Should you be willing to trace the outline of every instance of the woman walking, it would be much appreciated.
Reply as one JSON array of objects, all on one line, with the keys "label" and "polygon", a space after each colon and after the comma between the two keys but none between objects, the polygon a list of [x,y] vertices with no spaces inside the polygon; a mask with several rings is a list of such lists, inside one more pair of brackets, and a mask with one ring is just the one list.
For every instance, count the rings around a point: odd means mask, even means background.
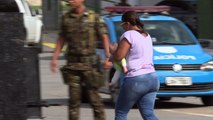
[{"label": "woman walking", "polygon": [[143,25],[135,11],[126,11],[122,17],[122,21],[121,25],[125,31],[121,37],[117,48],[114,52],[112,57],[112,61],[119,61],[123,58],[126,58],[128,71],[125,74],[125,78],[120,90],[120,94],[119,94],[115,109],[115,120],[127,120],[127,115],[129,111],[136,103],[142,116],[144,120],[158,120],[154,113],[154,106],[155,102],[156,94],[159,89],[159,81],[156,75],[155,70],[153,64],[153,49],[152,40],[149,34],[144,30]]}]

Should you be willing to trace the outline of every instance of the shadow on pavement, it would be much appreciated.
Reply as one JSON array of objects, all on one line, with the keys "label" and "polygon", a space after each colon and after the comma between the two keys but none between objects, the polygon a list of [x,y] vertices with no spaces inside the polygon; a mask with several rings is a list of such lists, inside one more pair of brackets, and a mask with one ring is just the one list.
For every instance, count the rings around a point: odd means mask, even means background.
[{"label": "shadow on pavement", "polygon": [[[164,101],[159,101],[157,100],[155,104],[155,109],[175,109],[182,108],[180,109],[185,108],[197,108],[206,107],[200,104],[186,103],[180,102]],[[43,106],[45,107],[56,106],[68,106],[68,98],[60,98],[62,99],[57,98],[55,99],[44,99],[42,100],[44,104]],[[105,109],[114,109],[114,103],[111,102],[110,99],[102,99],[102,101],[104,104]],[[81,107],[86,108],[91,108],[90,104],[87,102],[82,102],[81,105]],[[132,109],[137,109],[137,108],[136,104]]]},{"label": "shadow on pavement", "polygon": [[175,108],[173,109],[180,108],[193,108],[204,107],[206,107],[200,104],[187,103],[179,102],[165,101],[156,101],[155,105],[155,109],[168,109]]},{"label": "shadow on pavement", "polygon": [[55,99],[44,99],[42,100],[44,105],[42,105],[46,107],[55,106],[67,106],[68,104],[68,99],[66,98],[57,98]]}]

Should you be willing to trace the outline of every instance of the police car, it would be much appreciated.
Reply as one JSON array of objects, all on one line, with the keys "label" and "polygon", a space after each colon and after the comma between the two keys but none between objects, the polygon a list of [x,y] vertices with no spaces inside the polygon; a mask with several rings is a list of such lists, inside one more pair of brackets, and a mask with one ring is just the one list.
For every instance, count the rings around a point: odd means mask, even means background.
[{"label": "police car", "polygon": [[[184,23],[173,17],[167,15],[159,14],[162,13],[168,12],[170,8],[167,6],[147,6],[127,7],[121,6],[115,7],[113,6],[104,8],[112,14],[106,15],[103,18],[108,28],[109,32],[110,42],[118,42],[121,35],[124,31],[120,26],[121,20],[121,14],[114,14],[115,12],[119,13],[124,11],[131,10],[138,11],[140,15],[140,19],[144,22],[145,26],[145,30],[151,35],[153,42],[154,47],[153,50],[154,54],[153,58],[156,71],[160,81],[160,89],[157,95],[159,100],[169,100],[173,97],[186,97],[191,96],[200,97],[204,105],[211,106],[213,105],[213,57],[204,51],[201,45],[198,40],[193,34],[187,27]],[[116,87],[110,88],[112,97],[114,102],[116,101],[118,91],[116,91]],[[110,76],[112,76],[113,72],[109,72]]]}]

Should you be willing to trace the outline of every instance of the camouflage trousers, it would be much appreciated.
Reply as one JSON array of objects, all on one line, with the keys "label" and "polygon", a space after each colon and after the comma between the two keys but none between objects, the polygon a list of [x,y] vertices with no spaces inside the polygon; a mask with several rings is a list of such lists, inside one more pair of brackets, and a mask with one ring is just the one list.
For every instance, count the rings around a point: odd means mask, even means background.
[{"label": "camouflage trousers", "polygon": [[103,105],[101,101],[101,99],[98,92],[98,88],[94,87],[90,86],[92,85],[87,84],[87,80],[88,78],[92,78],[91,74],[87,74],[86,75],[87,71],[69,71],[68,80],[67,79],[68,83],[67,83],[69,86],[69,98],[70,96],[69,103],[69,120],[79,120],[80,109],[81,99],[81,92],[82,84],[84,83],[86,87],[86,92],[88,95],[89,101],[93,109],[94,115],[94,119],[97,120],[105,120],[104,109],[103,110]]}]

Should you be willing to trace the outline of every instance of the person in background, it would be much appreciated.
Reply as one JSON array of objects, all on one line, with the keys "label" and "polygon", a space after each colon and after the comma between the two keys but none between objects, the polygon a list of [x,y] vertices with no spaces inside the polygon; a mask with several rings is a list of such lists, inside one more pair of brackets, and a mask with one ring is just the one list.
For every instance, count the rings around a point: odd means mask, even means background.
[{"label": "person in background", "polygon": [[50,67],[51,67],[52,72],[56,72],[57,67],[58,63],[58,57],[64,44],[68,45],[67,46],[66,55],[66,60],[67,62],[65,66],[62,71],[65,83],[69,86],[69,120],[79,120],[80,114],[79,112],[81,100],[81,86],[84,85],[86,86],[86,92],[89,98],[89,101],[92,107],[93,107],[94,117],[95,120],[105,120],[105,116],[102,102],[98,92],[100,85],[101,78],[98,76],[101,76],[101,73],[98,68],[98,57],[96,54],[96,39],[98,35],[101,39],[102,38],[105,50],[106,55],[106,59],[104,62],[104,68],[111,68],[112,63],[108,61],[110,53],[109,52],[109,42],[107,32],[105,26],[98,16],[94,11],[87,9],[84,4],[84,0],[68,0],[67,2],[71,9],[63,15],[62,20],[59,37],[56,43],[56,47],[53,55]]},{"label": "person in background", "polygon": [[117,48],[114,52],[112,56],[112,61],[119,61],[124,58],[126,58],[128,71],[125,73],[125,77],[123,83],[120,88],[120,92],[115,106],[115,120],[127,120],[127,115],[129,111],[136,103],[142,116],[144,120],[158,120],[154,113],[154,106],[155,102],[156,94],[160,87],[158,78],[157,78],[153,64],[153,49],[152,40],[149,34],[143,28],[144,24],[140,20],[138,15],[133,11],[126,11],[122,16],[122,21],[121,25],[125,31],[122,35],[118,44]]},{"label": "person in background", "polygon": [[120,2],[114,6],[130,6],[132,5],[128,4],[126,0],[120,0]]}]

